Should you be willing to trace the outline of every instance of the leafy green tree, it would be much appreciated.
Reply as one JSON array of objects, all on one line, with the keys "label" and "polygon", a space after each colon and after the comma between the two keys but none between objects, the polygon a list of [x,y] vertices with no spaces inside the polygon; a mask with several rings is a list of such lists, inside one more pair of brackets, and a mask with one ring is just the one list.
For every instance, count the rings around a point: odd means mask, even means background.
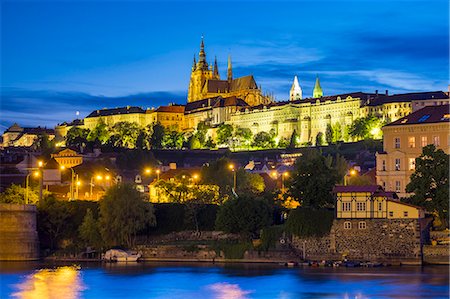
[{"label": "leafy green tree", "polygon": [[108,189],[106,193],[99,202],[100,210],[100,217],[99,221],[101,234],[104,241],[109,245],[125,245],[131,248],[135,243],[135,239],[138,232],[148,226],[154,226],[156,222],[153,205],[144,201],[142,196],[132,185],[126,184],[117,184]]},{"label": "leafy green tree", "polygon": [[271,223],[272,217],[270,208],[267,202],[255,197],[239,196],[238,198],[234,198],[227,201],[221,206],[218,212],[216,220],[216,229],[219,230],[230,233],[241,233],[251,235],[258,235],[259,230],[270,225]]},{"label": "leafy green tree", "polygon": [[254,174],[246,172],[246,171],[242,168],[238,170],[237,175],[237,194],[241,195],[242,194],[258,194],[262,193],[265,189],[265,185],[264,180],[259,174]]},{"label": "leafy green tree", "polygon": [[422,155],[415,159],[416,166],[415,171],[411,176],[411,181],[406,187],[406,191],[415,193],[413,194],[410,199],[412,203],[425,207],[428,211],[437,213],[442,223],[448,228],[449,194],[449,156],[442,150],[437,148],[433,145],[428,145],[422,149]]},{"label": "leafy green tree", "polygon": [[326,128],[325,135],[325,139],[327,144],[332,144],[333,142],[333,132],[334,134],[332,126],[330,123],[328,123]]},{"label": "leafy green tree", "polygon": [[228,158],[222,157],[215,161],[213,161],[206,165],[202,167],[201,174],[201,180],[203,184],[215,185],[219,186],[220,197],[228,196],[231,191],[231,187],[233,184],[233,173],[228,166],[232,163]]},{"label": "leafy green tree", "polygon": [[262,131],[258,133],[254,136],[254,137],[252,145],[255,147],[265,149],[274,148],[275,146],[275,141],[272,135],[269,133]]},{"label": "leafy green tree", "polygon": [[351,137],[355,140],[367,139],[372,138],[380,138],[381,136],[380,129],[383,125],[382,120],[381,120],[375,116],[367,116],[369,117],[360,118],[356,119],[350,126],[348,129],[348,133],[350,137]]},{"label": "leafy green tree", "polygon": [[[21,187],[20,185],[13,184],[7,188],[4,192],[0,193],[0,203],[6,203],[25,204],[26,192],[26,188]],[[30,186],[28,189],[28,195],[29,203],[37,203],[39,199],[39,193],[37,189]]]},{"label": "leafy green tree", "polygon": [[78,230],[79,230],[79,234],[81,239],[85,242],[86,246],[93,246],[97,248],[102,244],[101,236],[97,220],[95,219],[91,209],[89,208],[88,208],[85,215],[83,219],[83,221]]},{"label": "leafy green tree", "polygon": [[209,136],[205,144],[205,147],[211,149],[216,148],[216,144],[212,138],[213,137]]},{"label": "leafy green tree", "polygon": [[341,124],[338,122],[336,122],[332,127],[332,133],[333,131],[332,140],[335,143],[342,140],[343,139],[342,128]]},{"label": "leafy green tree", "polygon": [[208,127],[204,121],[198,123],[197,128],[195,135],[195,136],[198,140],[200,144],[200,147],[204,146],[206,142],[206,136],[208,128]]},{"label": "leafy green tree", "polygon": [[331,230],[332,224],[334,219],[334,215],[332,210],[322,209],[317,210],[299,207],[294,210],[290,211],[288,218],[285,225],[286,231],[300,237],[320,237],[329,234]]},{"label": "leafy green tree", "polygon": [[69,210],[67,202],[61,201],[57,199],[52,195],[43,198],[39,203],[37,207],[38,209],[38,229],[39,233],[42,238],[47,238],[50,243],[50,249],[55,249],[58,242],[61,238],[63,236],[64,230],[67,225],[67,221],[69,217]]},{"label": "leafy green tree", "polygon": [[87,143],[87,138],[89,134],[89,130],[74,126],[69,129],[66,135],[66,146],[69,147],[75,147],[79,148],[83,146]]},{"label": "leafy green tree", "polygon": [[298,145],[299,136],[296,130],[294,128],[294,130],[291,135],[289,144],[288,148],[293,149],[297,147]]},{"label": "leafy green tree", "polygon": [[220,124],[218,128],[217,129],[217,143],[220,144],[227,144],[233,135],[233,126],[228,124]]},{"label": "leafy green tree", "polygon": [[308,151],[305,151],[302,157],[298,159],[295,165],[295,171],[292,176],[292,179],[288,193],[292,196],[298,199],[302,207],[320,208],[329,206],[333,204],[333,197],[331,193],[333,187],[338,180],[338,176],[335,169],[328,165],[325,158],[316,150],[312,149]]},{"label": "leafy green tree", "polygon": [[111,137],[114,141],[113,145],[117,147],[130,148],[134,148],[136,144],[137,139],[141,131],[141,130],[138,124],[134,122],[117,122],[111,129]]},{"label": "leafy green tree", "polygon": [[328,167],[334,169],[336,176],[336,181],[339,182],[344,183],[344,176],[347,174],[349,167],[348,163],[344,157],[337,153],[334,157],[330,155],[327,156],[325,162]]},{"label": "leafy green tree", "polygon": [[184,134],[175,130],[170,130],[166,132],[165,132],[163,140],[163,146],[164,148],[175,149],[181,149],[183,145],[184,138]]},{"label": "leafy green tree", "polygon": [[149,150],[151,149],[151,138],[153,131],[153,126],[151,125],[147,125],[147,126],[141,129],[138,136],[136,140],[136,146],[134,146],[138,149]]},{"label": "leafy green tree", "polygon": [[237,127],[234,134],[238,142],[239,146],[249,147],[251,143],[253,134],[251,130],[249,128],[245,128]]},{"label": "leafy green tree", "polygon": [[192,149],[197,149],[201,148],[201,144],[197,136],[196,135],[192,135],[189,139],[189,148]]},{"label": "leafy green tree", "polygon": [[282,137],[284,138],[280,138],[277,145],[275,145],[279,148],[288,148],[290,144],[290,139],[286,137]]},{"label": "leafy green tree", "polygon": [[314,141],[316,141],[315,145],[318,146],[322,146],[324,142],[323,134],[324,133],[320,132],[316,135],[316,140]]},{"label": "leafy green tree", "polygon": [[110,136],[108,126],[104,123],[103,119],[100,119],[99,123],[90,131],[87,137],[87,140],[91,142],[99,141],[101,144],[105,144],[108,140]]},{"label": "leafy green tree", "polygon": [[165,132],[164,128],[161,124],[157,123],[153,125],[152,130],[151,141],[151,145],[152,149],[161,149],[163,146],[163,142],[165,134]]}]

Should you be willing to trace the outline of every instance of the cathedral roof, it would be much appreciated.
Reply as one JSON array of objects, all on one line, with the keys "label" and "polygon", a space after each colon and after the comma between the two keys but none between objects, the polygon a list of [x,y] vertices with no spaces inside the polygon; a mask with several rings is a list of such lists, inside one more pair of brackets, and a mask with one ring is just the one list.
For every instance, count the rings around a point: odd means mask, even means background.
[{"label": "cathedral roof", "polygon": [[233,79],[230,85],[230,91],[235,91],[249,89],[256,89],[258,88],[255,80],[252,74],[247,76],[242,77],[234,79]]},{"label": "cathedral roof", "polygon": [[206,81],[206,90],[208,93],[212,93],[229,92],[229,85],[228,81],[224,80],[221,80],[211,79]]},{"label": "cathedral roof", "polygon": [[125,107],[115,108],[110,109],[106,109],[96,110],[90,113],[86,118],[103,116],[116,115],[121,114],[125,114],[140,113],[144,114],[146,112],[142,108],[134,106],[129,106]]}]

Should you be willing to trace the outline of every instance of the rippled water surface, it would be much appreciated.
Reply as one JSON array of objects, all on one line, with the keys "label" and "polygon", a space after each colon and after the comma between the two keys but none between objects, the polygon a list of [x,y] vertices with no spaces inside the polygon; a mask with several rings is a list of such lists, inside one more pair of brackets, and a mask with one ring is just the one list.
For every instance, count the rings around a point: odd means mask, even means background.
[{"label": "rippled water surface", "polygon": [[142,263],[127,265],[110,264],[52,265],[36,263],[0,263],[0,281],[1,287],[0,298],[63,298],[67,299],[78,298],[194,298],[198,299],[215,298],[226,299],[249,298],[378,298],[449,298],[449,271],[448,266],[366,268],[288,268],[265,265],[248,265],[174,264],[146,264]]}]

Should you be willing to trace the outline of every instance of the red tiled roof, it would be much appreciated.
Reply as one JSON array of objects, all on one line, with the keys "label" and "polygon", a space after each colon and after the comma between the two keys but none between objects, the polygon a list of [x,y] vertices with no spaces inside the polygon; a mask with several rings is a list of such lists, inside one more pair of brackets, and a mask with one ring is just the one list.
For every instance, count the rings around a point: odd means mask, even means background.
[{"label": "red tiled roof", "polygon": [[181,105],[173,105],[169,106],[161,106],[156,109],[156,112],[160,112],[177,113],[184,113],[185,109],[185,106]]}]

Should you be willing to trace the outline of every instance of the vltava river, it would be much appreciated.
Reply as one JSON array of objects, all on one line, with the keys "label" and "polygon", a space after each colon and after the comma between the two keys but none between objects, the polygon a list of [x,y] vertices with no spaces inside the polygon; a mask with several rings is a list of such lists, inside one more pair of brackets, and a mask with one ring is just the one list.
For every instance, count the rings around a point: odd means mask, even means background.
[{"label": "vltava river", "polygon": [[141,263],[129,265],[107,264],[84,264],[80,266],[60,265],[45,265],[37,263],[0,263],[0,281],[1,287],[0,298],[53,298],[57,299],[90,298],[191,298],[199,299],[214,298],[222,299],[265,298],[346,298],[350,299],[373,298],[449,298],[449,271],[447,266],[368,268],[288,268],[265,265],[227,265],[166,263],[158,264]]}]

